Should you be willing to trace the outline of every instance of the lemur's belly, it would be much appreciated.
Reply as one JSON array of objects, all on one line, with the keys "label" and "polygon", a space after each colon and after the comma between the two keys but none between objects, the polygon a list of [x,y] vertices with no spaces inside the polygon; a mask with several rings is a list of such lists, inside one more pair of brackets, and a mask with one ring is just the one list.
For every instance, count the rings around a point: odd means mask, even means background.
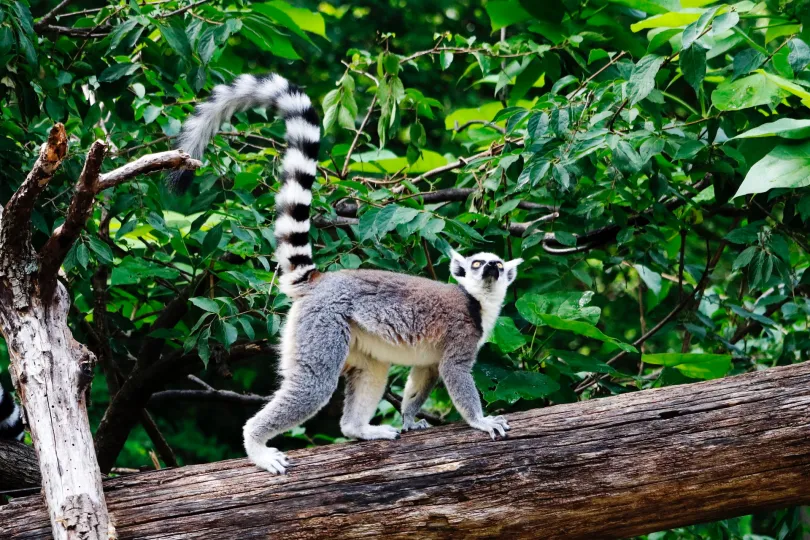
[{"label": "lemur's belly", "polygon": [[[394,344],[357,328],[353,326],[350,341],[350,351],[356,351],[369,356],[381,362],[400,365],[415,366],[424,366],[437,364],[441,358],[441,354],[439,350],[433,343],[426,342],[415,345],[407,345]],[[347,363],[353,364],[351,352]]]}]

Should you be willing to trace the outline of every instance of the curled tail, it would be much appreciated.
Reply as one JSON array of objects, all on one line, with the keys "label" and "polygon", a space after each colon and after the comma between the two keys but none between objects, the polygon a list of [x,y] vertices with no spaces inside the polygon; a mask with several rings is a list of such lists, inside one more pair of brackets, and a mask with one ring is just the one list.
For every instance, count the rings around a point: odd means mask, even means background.
[{"label": "curled tail", "polygon": [[9,393],[0,385],[0,439],[12,439],[22,441],[24,433],[20,410],[10,393]]},{"label": "curled tail", "polygon": [[[184,123],[178,147],[197,159],[201,158],[210,140],[218,131],[222,123],[230,119],[234,113],[257,107],[275,108],[285,120],[287,147],[282,156],[282,185],[276,197],[277,216],[275,225],[276,257],[282,273],[280,284],[281,290],[292,297],[305,294],[309,280],[316,271],[312,256],[312,247],[309,240],[310,221],[309,217],[312,198],[312,188],[317,171],[316,162],[320,146],[319,118],[308,96],[281,76],[274,74],[263,77],[242,74],[230,84],[216,86],[208,100],[197,106],[194,115]],[[193,179],[193,170],[176,173],[170,180],[172,187],[179,191],[185,190]]]}]

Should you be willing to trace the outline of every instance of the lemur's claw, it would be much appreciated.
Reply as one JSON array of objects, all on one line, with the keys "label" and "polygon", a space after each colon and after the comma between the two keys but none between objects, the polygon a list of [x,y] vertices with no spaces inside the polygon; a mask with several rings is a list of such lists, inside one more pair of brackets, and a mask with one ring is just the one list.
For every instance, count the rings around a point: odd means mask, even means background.
[{"label": "lemur's claw", "polygon": [[490,417],[485,417],[478,421],[471,423],[471,427],[487,432],[493,440],[504,439],[506,438],[506,433],[510,428],[505,418],[502,416]]},{"label": "lemur's claw", "polygon": [[425,419],[421,419],[417,421],[404,421],[402,427],[400,431],[403,432],[417,430],[421,430],[426,429],[432,427]]}]

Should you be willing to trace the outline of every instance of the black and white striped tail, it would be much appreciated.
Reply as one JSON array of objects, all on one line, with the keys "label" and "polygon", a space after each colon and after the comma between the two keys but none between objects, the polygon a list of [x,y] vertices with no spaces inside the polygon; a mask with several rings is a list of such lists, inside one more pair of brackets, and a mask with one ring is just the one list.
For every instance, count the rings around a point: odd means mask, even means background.
[{"label": "black and white striped tail", "polygon": [[[197,159],[201,158],[210,140],[224,122],[237,112],[257,107],[274,107],[285,120],[287,147],[282,158],[282,185],[276,197],[277,216],[274,235],[277,240],[276,257],[282,273],[280,284],[282,291],[289,295],[303,294],[310,277],[316,269],[312,257],[312,249],[309,239],[310,222],[309,217],[312,198],[311,190],[316,176],[316,162],[320,145],[319,119],[308,96],[281,76],[273,74],[265,77],[242,75],[231,84],[217,86],[208,100],[197,107],[193,116],[184,123],[178,147]],[[170,180],[176,190],[183,190],[189,186],[193,178],[193,171],[182,171]]]},{"label": "black and white striped tail", "polygon": [[0,385],[0,439],[12,439],[22,441],[24,437],[24,432],[20,410],[10,393],[9,393]]}]

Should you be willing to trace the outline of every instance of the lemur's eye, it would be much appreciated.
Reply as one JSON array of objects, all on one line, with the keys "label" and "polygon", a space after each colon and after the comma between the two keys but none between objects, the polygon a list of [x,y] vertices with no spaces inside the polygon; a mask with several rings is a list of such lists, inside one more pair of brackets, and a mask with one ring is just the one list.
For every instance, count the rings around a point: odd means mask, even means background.
[{"label": "lemur's eye", "polygon": [[499,262],[497,264],[498,269],[503,269],[503,263]]},{"label": "lemur's eye", "polygon": [[475,269],[479,268],[482,264],[482,262],[480,261],[474,261],[471,266],[472,266],[473,269]]}]

